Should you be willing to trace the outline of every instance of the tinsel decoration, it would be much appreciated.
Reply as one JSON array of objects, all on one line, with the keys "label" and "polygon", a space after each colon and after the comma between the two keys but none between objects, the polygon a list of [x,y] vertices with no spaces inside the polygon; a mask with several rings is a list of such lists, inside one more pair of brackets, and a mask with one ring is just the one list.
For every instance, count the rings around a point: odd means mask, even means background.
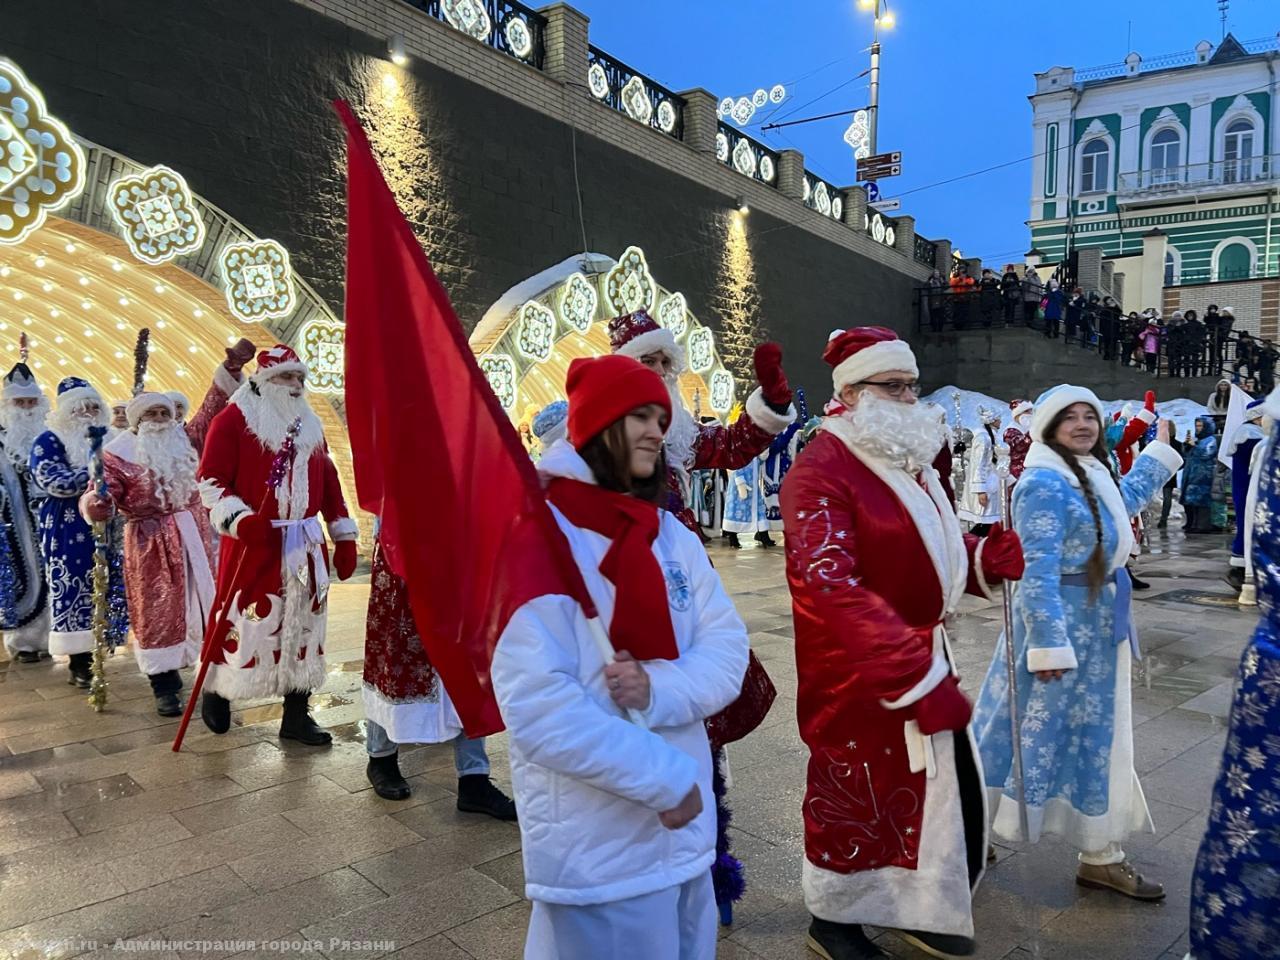
[{"label": "tinsel decoration", "polygon": [[28,336],[25,332],[21,332],[19,338],[19,358],[21,363],[27,364],[29,355],[29,340]]},{"label": "tinsel decoration", "polygon": [[[15,604],[18,590],[17,579],[14,565],[15,561],[8,536],[0,535],[0,625],[16,625]],[[15,504],[13,509],[24,509],[23,505]],[[0,489],[0,498],[5,494]]]},{"label": "tinsel decoration", "polygon": [[269,471],[268,486],[272,489],[278,491],[283,483],[287,473],[296,456],[296,438],[300,431],[301,425],[301,418],[297,417],[290,425],[280,449],[274,457]]},{"label": "tinsel decoration", "polygon": [[133,396],[141,393],[145,388],[145,381],[149,357],[149,343],[150,333],[149,328],[141,328],[138,333],[134,353],[134,369]]},{"label": "tinsel decoration", "polygon": [[716,841],[716,858],[711,868],[714,892],[722,924],[728,927],[732,922],[732,904],[742,898],[745,890],[745,879],[743,864],[730,853],[731,843],[728,832],[732,814],[725,800],[726,786],[722,771],[724,759],[724,748],[720,747],[713,755],[713,794],[715,799],[717,832]]},{"label": "tinsel decoration", "polygon": [[[93,611],[92,626],[94,641],[92,676],[88,701],[96,712],[102,712],[107,702],[107,681],[105,675],[105,660],[109,651],[108,628],[109,602],[109,556],[111,541],[107,521],[94,521],[93,526],[95,549],[92,575],[93,587]],[[105,499],[108,495],[103,469],[102,447],[107,431],[107,427],[94,425],[87,429],[90,442],[91,483],[95,486],[99,495]]]}]

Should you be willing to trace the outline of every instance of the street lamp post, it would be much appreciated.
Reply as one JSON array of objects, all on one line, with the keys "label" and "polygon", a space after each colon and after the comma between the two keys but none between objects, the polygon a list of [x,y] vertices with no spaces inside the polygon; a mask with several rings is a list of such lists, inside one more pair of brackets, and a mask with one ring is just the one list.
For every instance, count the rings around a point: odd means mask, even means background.
[{"label": "street lamp post", "polygon": [[893,14],[888,8],[888,0],[860,0],[861,7],[872,11],[874,16],[873,41],[870,50],[871,57],[869,102],[868,111],[869,148],[872,155],[877,154],[878,107],[880,64],[880,51],[879,32],[881,28],[890,29],[895,23]]}]

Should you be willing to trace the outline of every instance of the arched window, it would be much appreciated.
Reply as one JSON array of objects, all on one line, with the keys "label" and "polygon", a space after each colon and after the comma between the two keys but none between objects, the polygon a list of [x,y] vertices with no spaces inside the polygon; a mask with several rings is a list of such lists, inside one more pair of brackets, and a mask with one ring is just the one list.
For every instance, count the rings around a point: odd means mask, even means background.
[{"label": "arched window", "polygon": [[1230,122],[1225,135],[1223,155],[1223,180],[1227,183],[1232,183],[1251,180],[1253,176],[1254,126],[1251,120],[1242,118]]},{"label": "arched window", "polygon": [[1150,149],[1151,183],[1156,184],[1176,182],[1179,178],[1181,161],[1181,137],[1175,129],[1166,128],[1157,132],[1152,139]]},{"label": "arched window", "polygon": [[1221,248],[1217,253],[1215,279],[1220,281],[1246,279],[1250,277],[1252,272],[1252,250],[1244,242],[1230,242]]},{"label": "arched window", "polygon": [[1110,148],[1103,138],[1094,138],[1084,145],[1081,156],[1080,193],[1106,192],[1109,188]]},{"label": "arched window", "polygon": [[1167,250],[1164,265],[1164,286],[1168,287],[1176,285],[1178,281],[1178,263],[1173,253]]}]

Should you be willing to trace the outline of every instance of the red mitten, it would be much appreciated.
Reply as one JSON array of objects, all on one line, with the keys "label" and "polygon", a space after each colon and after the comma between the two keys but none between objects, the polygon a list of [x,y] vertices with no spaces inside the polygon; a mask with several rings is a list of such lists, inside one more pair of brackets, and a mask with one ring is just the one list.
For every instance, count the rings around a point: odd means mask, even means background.
[{"label": "red mitten", "polygon": [[335,543],[333,558],[335,570],[339,579],[345,581],[353,575],[357,564],[357,552],[355,540],[343,540]]},{"label": "red mitten", "polygon": [[754,368],[765,400],[772,408],[785,410],[790,406],[793,394],[782,366],[782,350],[776,343],[767,342],[759,345],[754,352]]},{"label": "red mitten", "polygon": [[1021,580],[1025,569],[1025,562],[1020,538],[1015,531],[1005,529],[1000,522],[993,524],[987,536],[983,541],[981,559],[983,575],[989,583]]},{"label": "red mitten", "polygon": [[914,717],[922,734],[928,736],[939,732],[962,730],[968,725],[972,714],[972,704],[961,691],[955,677],[948,675],[937,686],[914,705]]},{"label": "red mitten", "polygon": [[1156,412],[1156,393],[1152,389],[1145,392],[1144,405],[1144,409],[1153,414]]},{"label": "red mitten", "polygon": [[233,525],[234,532],[233,536],[245,543],[260,546],[269,543],[271,537],[275,532],[270,519],[263,514],[251,512],[241,516]]},{"label": "red mitten", "polygon": [[253,358],[255,350],[253,343],[246,338],[242,338],[234,345],[226,349],[226,359],[223,366],[233,377],[237,377],[245,364]]},{"label": "red mitten", "polygon": [[94,490],[88,490],[82,497],[80,501],[81,513],[88,522],[102,522],[108,520],[113,512],[113,502],[109,499],[100,497]]}]

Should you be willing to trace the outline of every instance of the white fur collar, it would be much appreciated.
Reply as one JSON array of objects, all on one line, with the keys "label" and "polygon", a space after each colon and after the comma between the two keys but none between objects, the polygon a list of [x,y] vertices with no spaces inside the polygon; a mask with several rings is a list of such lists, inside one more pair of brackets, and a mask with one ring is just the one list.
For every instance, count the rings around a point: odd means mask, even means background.
[{"label": "white fur collar", "polygon": [[595,485],[596,481],[590,468],[577,451],[567,440],[562,439],[556,441],[550,446],[537,463],[537,470],[544,483],[560,477]]},{"label": "white fur collar", "polygon": [[137,435],[131,430],[125,430],[107,443],[103,449],[124,461],[133,464],[137,464]]},{"label": "white fur collar", "polygon": [[[1117,570],[1128,562],[1134,541],[1130,514],[1125,505],[1123,496],[1109,470],[1093,456],[1077,457],[1099,502],[1100,507],[1109,513],[1117,530],[1118,542],[1109,564],[1108,571]],[[1051,470],[1066,479],[1073,488],[1080,489],[1080,483],[1065,461],[1046,444],[1037,441],[1032,443],[1025,459],[1023,482],[1027,479],[1026,471],[1036,468]]]}]

